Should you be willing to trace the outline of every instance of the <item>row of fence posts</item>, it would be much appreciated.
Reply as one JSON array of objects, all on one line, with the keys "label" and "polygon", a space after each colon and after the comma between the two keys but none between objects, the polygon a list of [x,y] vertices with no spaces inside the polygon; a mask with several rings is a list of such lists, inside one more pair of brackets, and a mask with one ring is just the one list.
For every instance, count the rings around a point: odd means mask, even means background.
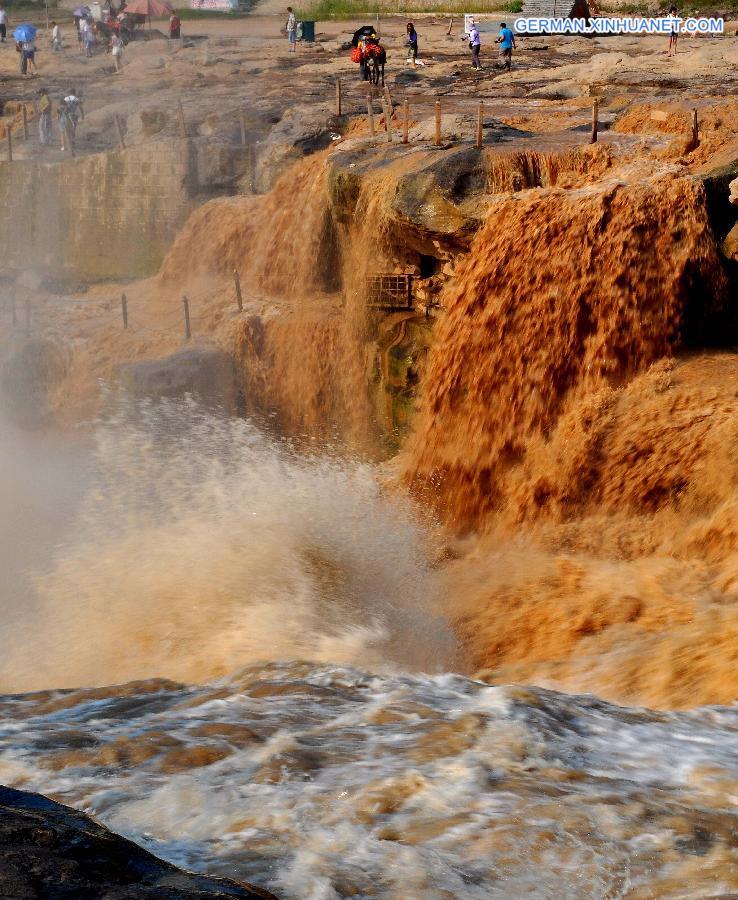
[{"label": "row of fence posts", "polygon": [[[392,142],[392,118],[394,107],[389,88],[384,86],[381,99],[388,142]],[[435,120],[434,141],[435,146],[442,146],[442,111],[440,98],[437,98],[434,105]],[[484,101],[478,102],[475,142],[477,149],[482,149],[484,106]],[[598,139],[599,117],[599,100],[594,98],[592,108],[591,133],[591,143],[596,143]],[[409,101],[403,101],[402,144],[409,144],[409,132],[410,110]],[[376,136],[373,103],[373,98],[371,87],[367,99],[367,116],[370,135]],[[699,146],[699,133],[697,109],[693,107],[691,150]],[[335,84],[336,95],[335,106],[336,115],[342,116],[342,86],[341,79],[337,78]]]},{"label": "row of fence posts", "polygon": [[[392,142],[393,127],[392,120],[394,106],[389,89],[386,85],[381,96],[387,141]],[[434,142],[435,146],[442,146],[442,116],[440,97],[434,103],[435,121]],[[409,143],[410,101],[404,100],[403,105],[402,136],[401,141],[404,145]],[[484,102],[479,100],[477,115],[475,142],[478,149],[482,149]],[[595,98],[592,108],[591,143],[596,143],[598,139],[599,111],[599,101]],[[695,149],[699,144],[699,130],[697,109],[693,107],[692,122],[692,134],[690,148]],[[342,83],[338,77],[335,83],[335,111],[338,116],[342,115],[343,106]],[[370,135],[376,135],[373,105],[373,97],[370,90],[367,100],[367,113]],[[188,135],[183,106],[180,99],[178,103],[178,117],[180,136],[186,139]],[[119,149],[124,150],[126,146],[122,124],[119,116],[115,114],[114,119]],[[240,137],[241,145],[246,147],[247,141],[246,116],[242,110],[239,114]],[[6,132],[7,160],[13,162],[13,144],[12,131],[9,127]],[[28,141],[28,123],[27,112],[25,104],[22,108],[22,128],[24,141]]]},{"label": "row of fence posts", "polygon": [[[190,340],[192,335],[189,298],[185,294],[182,299],[184,318],[185,339]],[[237,308],[239,312],[243,312],[243,299],[240,278],[238,271],[234,270],[233,275],[235,295]],[[129,326],[128,301],[126,293],[121,293],[121,312],[123,328],[127,330]],[[26,307],[27,329],[30,332],[30,302],[27,301]],[[12,306],[13,324],[16,325],[17,319],[15,305],[15,297],[13,294]]]},{"label": "row of fence posts", "polygon": [[[9,162],[13,162],[13,149],[12,128],[8,127],[6,132],[7,140],[7,158]],[[23,140],[27,141],[29,136],[28,129],[28,123],[27,110],[25,104],[22,107],[22,126]]]},{"label": "row of fence posts", "polygon": [[[185,294],[182,298],[185,339],[190,340],[192,336],[190,309],[190,300]],[[233,277],[236,304],[239,312],[243,312],[243,298],[240,277],[238,271],[234,269]],[[126,331],[129,327],[129,313],[127,296],[124,291],[120,297],[122,325]],[[31,298],[25,298],[25,328],[26,336],[30,336],[31,330]],[[11,295],[11,311],[13,328],[18,326],[18,318],[15,291]]]},{"label": "row of fence posts", "polygon": [[[126,146],[124,134],[121,120],[118,114],[115,114],[113,118],[116,131],[118,146],[120,150],[125,150]],[[181,137],[186,138],[187,134],[186,122],[181,100],[178,105],[178,115],[179,129]],[[13,162],[13,142],[12,129],[8,127],[6,133],[6,139],[7,161]],[[27,108],[23,104],[22,111],[22,126],[23,140],[27,141],[29,137]],[[241,115],[241,140],[242,144],[246,144],[245,127],[245,120],[242,112]],[[74,146],[69,147],[73,156],[74,154]]]}]

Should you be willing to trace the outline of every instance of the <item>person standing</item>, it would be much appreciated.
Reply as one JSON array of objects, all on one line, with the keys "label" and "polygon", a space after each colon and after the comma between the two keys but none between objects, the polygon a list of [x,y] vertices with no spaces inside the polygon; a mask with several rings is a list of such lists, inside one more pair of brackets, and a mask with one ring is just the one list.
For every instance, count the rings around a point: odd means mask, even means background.
[{"label": "person standing", "polygon": [[35,65],[35,58],[36,46],[34,40],[32,39],[22,43],[22,56],[25,63],[25,72],[31,75],[37,74],[37,69]]},{"label": "person standing", "polygon": [[88,20],[84,17],[79,18],[79,41],[82,48],[86,54],[86,39],[89,28],[90,28]]},{"label": "person standing", "polygon": [[27,70],[27,60],[25,55],[23,51],[23,47],[21,41],[15,40],[15,49],[19,56],[19,66],[21,75],[25,75]]},{"label": "person standing", "polygon": [[3,5],[0,4],[0,43],[6,43],[7,31],[7,13]]},{"label": "person standing", "polygon": [[677,7],[673,4],[669,10],[668,18],[673,21],[672,22],[667,55],[670,56],[675,56],[677,52],[678,28],[678,22]]},{"label": "person standing", "polygon": [[472,22],[468,36],[469,42],[469,47],[471,51],[472,59],[472,68],[476,70],[481,70],[480,55],[481,41],[479,32],[476,24]]},{"label": "person standing", "polygon": [[169,19],[169,35],[170,39],[179,39],[181,36],[181,21],[174,11]]},{"label": "person standing", "polygon": [[93,49],[95,41],[95,35],[92,26],[88,21],[84,36],[84,41],[85,55],[87,58],[91,58],[93,54]]},{"label": "person standing", "polygon": [[60,27],[55,21],[51,21],[52,31],[52,35],[51,40],[52,50],[57,52],[62,50],[62,41]]},{"label": "person standing", "polygon": [[68,150],[72,152],[74,144],[74,131],[69,109],[66,98],[59,103],[57,112],[59,129],[61,142],[61,149],[63,152]]},{"label": "person standing", "polygon": [[512,52],[515,47],[515,39],[512,30],[503,22],[500,26],[500,33],[496,41],[500,46],[500,61],[496,64],[496,68],[502,68],[510,72],[511,68]]},{"label": "person standing", "polygon": [[47,89],[43,88],[39,93],[38,111],[39,115],[39,140],[42,145],[48,145],[52,143],[53,139],[53,134],[51,112],[51,103]]},{"label": "person standing", "polygon": [[289,46],[288,52],[296,52],[296,38],[297,24],[295,15],[293,11],[292,7],[287,7],[288,16],[286,24],[286,29]]},{"label": "person standing", "polygon": [[113,32],[111,39],[111,53],[114,60],[116,72],[121,72],[123,49],[124,45],[121,37],[117,34]]},{"label": "person standing", "polygon": [[407,63],[416,66],[417,64],[418,48],[418,36],[416,31],[412,22],[408,22],[406,27]]}]

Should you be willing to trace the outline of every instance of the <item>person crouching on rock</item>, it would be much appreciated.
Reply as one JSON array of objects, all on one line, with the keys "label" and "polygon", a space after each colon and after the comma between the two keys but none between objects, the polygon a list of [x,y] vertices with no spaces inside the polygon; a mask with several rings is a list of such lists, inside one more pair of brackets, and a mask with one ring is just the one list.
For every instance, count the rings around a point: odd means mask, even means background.
[{"label": "person crouching on rock", "polygon": [[512,52],[515,47],[515,40],[514,35],[511,29],[507,27],[506,23],[501,23],[500,28],[500,33],[495,43],[500,44],[500,61],[496,64],[496,68],[501,68],[510,71],[511,67]]}]

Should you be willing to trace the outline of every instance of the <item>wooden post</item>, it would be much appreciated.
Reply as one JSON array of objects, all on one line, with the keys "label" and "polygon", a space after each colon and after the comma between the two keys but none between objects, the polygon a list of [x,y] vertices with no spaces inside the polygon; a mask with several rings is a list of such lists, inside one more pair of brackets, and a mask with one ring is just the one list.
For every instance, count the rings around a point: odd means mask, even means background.
[{"label": "wooden post", "polygon": [[178,101],[179,115],[179,121],[181,136],[186,139],[187,136],[186,123],[185,121],[184,112],[181,100]]},{"label": "wooden post", "polygon": [[392,143],[392,134],[391,113],[391,109],[387,103],[385,98],[383,98],[382,102],[384,114],[385,126],[385,131],[387,135],[387,141]]},{"label": "wooden post", "polygon": [[386,101],[390,108],[391,113],[393,109],[393,104],[390,89],[388,85],[383,85],[383,93]]},{"label": "wooden post", "polygon": [[25,305],[25,332],[27,337],[29,337],[31,332],[31,303],[30,298],[26,298]]},{"label": "wooden post", "polygon": [[8,124],[7,131],[7,158],[10,163],[13,159],[12,140],[12,130]]},{"label": "wooden post", "polygon": [[188,341],[191,337],[191,330],[190,317],[189,302],[187,297],[183,296],[184,319],[185,321],[185,337]]},{"label": "wooden post", "polygon": [[22,107],[22,117],[23,135],[24,141],[28,141],[28,129],[27,110],[25,104]]},{"label": "wooden post", "polygon": [[483,101],[479,101],[476,134],[476,146],[481,151],[483,142],[483,118],[484,114],[483,109]]},{"label": "wooden post", "polygon": [[341,81],[340,77],[336,77],[336,115],[341,117],[342,113],[342,88]]},{"label": "wooden post", "polygon": [[453,14],[450,19],[450,20],[447,32],[446,31],[447,36],[450,36],[452,32],[453,24]]},{"label": "wooden post", "polygon": [[595,98],[593,102],[592,111],[591,143],[596,143],[598,139],[598,107],[599,101]]},{"label": "wooden post", "polygon": [[375,134],[375,130],[373,110],[371,91],[371,87],[367,100],[367,108],[368,118],[370,133],[373,137]]},{"label": "wooden post", "polygon": [[441,106],[440,99],[437,99],[435,103],[435,146],[441,146]]},{"label": "wooden post", "polygon": [[119,116],[116,113],[115,117],[115,122],[118,139],[119,147],[123,151],[126,147],[122,126]]},{"label": "wooden post", "polygon": [[121,304],[122,316],[123,328],[126,329],[128,328],[128,313],[127,298],[125,293],[121,293]]},{"label": "wooden post", "polygon": [[239,115],[240,129],[240,133],[241,145],[245,146],[247,142],[246,139],[246,121],[244,112],[240,111]]},{"label": "wooden post", "polygon": [[699,137],[698,116],[697,109],[693,107],[692,128],[692,145],[693,149],[697,148],[699,144]]},{"label": "wooden post", "polygon": [[240,277],[238,271],[234,270],[233,274],[237,305],[239,312],[243,310],[242,292],[241,290]]},{"label": "wooden post", "polygon": [[409,103],[406,99],[404,102],[404,110],[403,133],[402,144],[408,144],[409,140],[409,120],[410,114]]}]

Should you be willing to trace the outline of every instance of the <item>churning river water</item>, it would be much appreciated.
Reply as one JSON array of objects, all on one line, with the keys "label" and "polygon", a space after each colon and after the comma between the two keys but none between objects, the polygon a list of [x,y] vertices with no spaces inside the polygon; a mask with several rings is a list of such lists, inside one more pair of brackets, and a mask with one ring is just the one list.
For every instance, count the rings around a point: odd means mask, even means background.
[{"label": "churning river water", "polygon": [[[22,441],[3,444],[6,498],[12,496],[15,528],[6,528],[3,652],[0,674],[0,782],[42,792],[92,813],[102,822],[179,865],[261,883],[283,898],[306,898],[696,897],[737,890],[738,708],[712,708],[676,713],[621,708],[595,699],[521,686],[490,686],[456,674],[460,658],[449,627],[440,614],[434,565],[435,530],[402,500],[383,490],[372,467],[324,451],[312,455],[268,438],[249,422],[218,417],[187,402],[117,408],[100,423],[82,457],[28,455]],[[37,511],[57,509],[53,533],[34,541],[42,560],[27,550]],[[41,504],[22,499],[38,486],[40,464],[46,473]]]}]

